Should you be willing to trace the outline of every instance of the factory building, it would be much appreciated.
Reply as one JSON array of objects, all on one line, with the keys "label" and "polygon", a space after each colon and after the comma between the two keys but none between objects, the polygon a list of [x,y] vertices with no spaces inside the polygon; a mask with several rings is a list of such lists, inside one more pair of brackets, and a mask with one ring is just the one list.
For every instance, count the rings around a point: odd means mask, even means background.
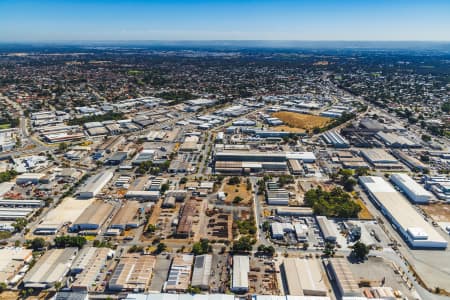
[{"label": "factory building", "polygon": [[18,275],[22,268],[33,259],[32,250],[19,247],[6,247],[1,249],[0,250],[0,282],[13,285],[22,277]]},{"label": "factory building", "polygon": [[271,237],[274,239],[283,239],[285,234],[285,233],[294,232],[294,228],[292,224],[290,223],[283,223],[275,222],[270,224],[271,226]]},{"label": "factory building", "polygon": [[333,258],[329,260],[329,265],[331,270],[331,274],[328,274],[331,276],[330,280],[335,282],[339,290],[341,298],[348,297],[358,297],[362,296],[357,282],[354,278],[349,266],[349,264],[346,258]]},{"label": "factory building", "polygon": [[23,207],[26,208],[39,208],[44,206],[45,204],[43,200],[16,200],[4,199],[0,199],[0,207],[17,208]]},{"label": "factory building", "polygon": [[122,231],[131,228],[136,228],[140,225],[139,214],[140,204],[135,201],[127,201],[119,210],[112,220],[109,227],[113,229],[118,229]]},{"label": "factory building", "polygon": [[18,175],[16,178],[16,184],[26,184],[30,183],[33,184],[38,184],[45,176],[45,174],[41,173],[23,173],[25,174]]},{"label": "factory building", "polygon": [[288,291],[288,295],[295,296],[327,296],[327,289],[324,282],[324,275],[320,267],[319,262],[315,259],[285,258],[282,267],[286,284]]},{"label": "factory building", "polygon": [[65,276],[69,271],[73,261],[79,249],[71,247],[70,248],[58,249],[53,249],[46,252],[37,262],[33,267],[25,276],[23,280],[24,286],[26,288],[31,288],[46,289],[54,286],[56,282],[62,282]]},{"label": "factory building", "polygon": [[82,188],[80,189],[79,196],[81,198],[92,198],[98,195],[102,190],[108,183],[112,178],[114,174],[112,170],[107,170],[107,171],[99,173],[89,178]]},{"label": "factory building", "polygon": [[420,184],[415,181],[409,176],[403,173],[395,173],[390,176],[391,182],[395,184],[413,203],[423,204],[428,203],[432,198],[432,194],[428,191],[423,188]]},{"label": "factory building", "polygon": [[289,193],[288,191],[284,189],[279,187],[278,183],[274,182],[268,182],[266,188],[266,199],[268,204],[271,205],[278,205],[278,206],[282,205],[287,206],[289,203]]},{"label": "factory building", "polygon": [[86,231],[97,233],[95,232],[100,229],[103,224],[111,215],[114,209],[113,205],[109,203],[106,203],[103,201],[98,200],[91,204],[77,219],[70,228],[73,232]]},{"label": "factory building", "polygon": [[330,220],[328,220],[326,216],[316,216],[316,219],[323,236],[324,240],[328,242],[335,243],[337,238],[337,234],[334,228],[333,224],[331,224]]},{"label": "factory building", "polygon": [[327,131],[322,135],[322,139],[328,144],[331,145],[336,148],[349,148],[350,146],[349,142],[345,139],[342,135],[335,131]]},{"label": "factory building", "polygon": [[134,190],[130,190],[125,194],[125,198],[134,200],[145,201],[156,201],[160,198],[160,194],[159,190],[157,191],[142,191]]},{"label": "factory building", "polygon": [[276,214],[280,216],[311,216],[313,215],[313,211],[311,208],[307,207],[280,207],[276,209]]},{"label": "factory building", "polygon": [[108,286],[110,290],[117,291],[142,291],[146,290],[150,283],[156,261],[155,257],[150,255],[132,254],[127,254],[121,258],[109,281]]},{"label": "factory building", "polygon": [[407,165],[410,169],[415,170],[421,171],[421,172],[429,170],[429,167],[418,159],[414,157],[407,154],[400,150],[393,150],[393,155],[399,159],[402,162]]},{"label": "factory building", "polygon": [[287,162],[290,160],[297,160],[309,163],[314,162],[316,158],[312,152],[261,152],[239,151],[224,151],[222,152],[217,152],[214,157],[215,165],[215,172],[220,173],[235,173],[239,174],[244,173],[259,173],[264,171],[281,172],[285,172],[287,169]]},{"label": "factory building", "polygon": [[394,133],[381,132],[377,132],[379,133],[376,133],[375,137],[382,141],[387,147],[396,148],[417,148],[421,147],[420,144],[416,143],[405,137]]},{"label": "factory building", "polygon": [[57,206],[52,210],[48,212],[42,221],[36,228],[34,231],[34,234],[48,235],[52,235],[57,233],[60,228],[65,224],[74,223],[81,215],[94,201],[93,199],[85,200],[77,200],[73,198],[66,198]]},{"label": "factory building", "polygon": [[81,250],[74,262],[71,268],[71,274],[77,274],[71,288],[74,291],[85,291],[90,292],[96,285],[96,279],[104,267],[104,266],[111,251],[113,251],[108,248],[104,248],[86,247]]},{"label": "factory building", "polygon": [[364,149],[360,151],[361,156],[372,165],[376,168],[383,169],[402,169],[402,167],[397,160],[397,159],[382,149]]},{"label": "factory building", "polygon": [[192,277],[191,286],[199,288],[203,290],[209,290],[209,281],[211,273],[212,261],[212,255],[206,254],[204,255],[199,255],[195,257],[193,273]]},{"label": "factory building", "polygon": [[128,155],[128,153],[126,152],[117,152],[112,155],[112,156],[107,159],[106,164],[108,165],[112,165],[116,166],[121,164],[124,160],[125,161]]},{"label": "factory building", "polygon": [[248,292],[249,288],[249,279],[250,265],[248,256],[234,255],[233,258],[232,275],[230,291],[237,293],[244,293]]},{"label": "factory building", "polygon": [[194,256],[185,254],[178,254],[173,258],[171,266],[169,272],[167,280],[164,284],[163,289],[164,292],[179,293],[183,293],[187,291],[189,287],[192,269],[192,265],[194,260]]},{"label": "factory building", "polygon": [[360,183],[371,199],[380,209],[383,214],[387,217],[409,245],[413,248],[436,249],[445,249],[449,243],[426,221],[423,218],[405,198],[386,181],[383,178],[374,176],[363,176],[358,179]]}]

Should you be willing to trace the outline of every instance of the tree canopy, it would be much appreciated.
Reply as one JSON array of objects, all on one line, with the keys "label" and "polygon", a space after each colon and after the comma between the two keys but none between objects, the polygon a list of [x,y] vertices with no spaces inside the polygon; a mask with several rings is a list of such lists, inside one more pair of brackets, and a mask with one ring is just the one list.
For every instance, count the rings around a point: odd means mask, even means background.
[{"label": "tree canopy", "polygon": [[358,214],[361,210],[361,208],[356,202],[352,201],[351,196],[340,188],[337,187],[329,192],[325,191],[320,188],[312,189],[305,193],[305,204],[313,208],[314,213],[318,215],[323,215],[328,217],[349,218],[353,218],[358,216]]}]

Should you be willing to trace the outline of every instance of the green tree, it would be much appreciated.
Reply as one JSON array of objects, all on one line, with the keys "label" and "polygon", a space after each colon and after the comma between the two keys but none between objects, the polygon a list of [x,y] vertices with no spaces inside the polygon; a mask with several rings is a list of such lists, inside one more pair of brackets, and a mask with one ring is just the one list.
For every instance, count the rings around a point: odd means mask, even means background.
[{"label": "green tree", "polygon": [[28,222],[25,218],[18,218],[12,225],[17,232],[20,232],[27,226]]},{"label": "green tree", "polygon": [[82,248],[86,243],[87,241],[85,237],[79,236],[72,236],[62,235],[64,236],[59,236],[54,239],[55,247],[59,248],[74,247]]},{"label": "green tree", "polygon": [[369,253],[370,250],[368,246],[363,243],[359,241],[357,241],[353,246],[353,248],[351,254],[352,255],[359,260],[364,260]]},{"label": "green tree", "polygon": [[249,252],[252,250],[254,242],[256,241],[252,240],[249,236],[243,236],[238,240],[233,243],[233,251],[238,252]]},{"label": "green tree", "polygon": [[31,242],[31,248],[35,251],[37,251],[45,247],[46,242],[45,241],[43,238],[34,238]]},{"label": "green tree", "polygon": [[4,282],[0,282],[0,293],[1,293],[7,289],[7,284]]},{"label": "green tree", "polygon": [[200,255],[208,253],[211,249],[208,239],[202,239],[201,241],[194,243],[193,247],[192,248],[192,253],[194,253],[196,255]]},{"label": "green tree", "polygon": [[240,184],[240,178],[238,176],[234,176],[232,177],[228,180],[228,184],[231,185],[235,185]]},{"label": "green tree", "polygon": [[431,140],[431,136],[427,135],[428,134],[423,134],[422,136],[421,134],[421,139],[425,142],[430,142]]},{"label": "green tree", "polygon": [[64,142],[60,143],[58,146],[58,150],[61,152],[65,152],[68,148],[68,144]]},{"label": "green tree", "polygon": [[157,246],[156,253],[158,254],[164,252],[167,248],[166,244],[162,243],[159,243]]}]

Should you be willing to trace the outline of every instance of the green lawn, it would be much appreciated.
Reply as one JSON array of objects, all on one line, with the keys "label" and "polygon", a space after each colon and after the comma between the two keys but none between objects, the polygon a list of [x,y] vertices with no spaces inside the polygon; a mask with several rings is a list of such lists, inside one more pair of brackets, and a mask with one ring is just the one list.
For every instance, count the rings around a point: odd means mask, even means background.
[{"label": "green lawn", "polygon": [[10,124],[0,124],[0,129],[8,129],[12,126]]}]

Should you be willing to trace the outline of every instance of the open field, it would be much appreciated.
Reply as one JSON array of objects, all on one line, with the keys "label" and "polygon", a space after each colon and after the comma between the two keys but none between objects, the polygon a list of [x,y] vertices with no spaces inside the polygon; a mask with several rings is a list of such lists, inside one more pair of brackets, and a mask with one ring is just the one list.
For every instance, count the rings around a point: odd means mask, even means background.
[{"label": "open field", "polygon": [[241,180],[241,183],[236,185],[229,185],[227,180],[223,186],[223,192],[227,194],[225,201],[227,203],[232,203],[236,196],[243,198],[243,200],[238,204],[247,205],[251,203],[252,194],[250,189],[250,191],[247,190],[247,185],[245,181]]},{"label": "open field", "polygon": [[420,206],[434,221],[439,222],[450,222],[450,205],[448,204],[432,204],[428,205],[424,205]]},{"label": "open field", "polygon": [[290,127],[302,129],[306,130],[311,129],[317,127],[321,128],[328,124],[331,120],[330,118],[313,115],[281,111],[283,112],[277,112],[272,115],[273,117],[277,117]]}]

